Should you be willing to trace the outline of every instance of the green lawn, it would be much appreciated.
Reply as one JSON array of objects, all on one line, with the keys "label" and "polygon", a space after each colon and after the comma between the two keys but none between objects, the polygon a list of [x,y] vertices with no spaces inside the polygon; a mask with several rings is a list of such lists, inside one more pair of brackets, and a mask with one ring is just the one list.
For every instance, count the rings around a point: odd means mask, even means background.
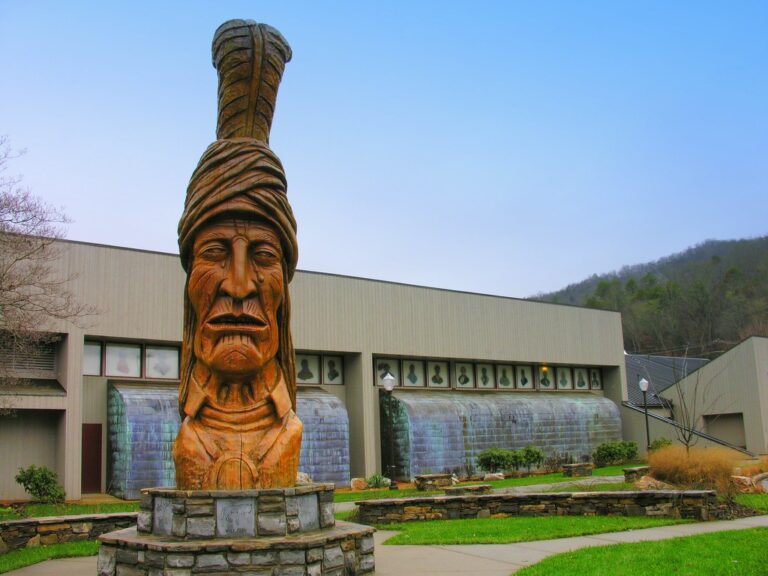
[{"label": "green lawn", "polygon": [[92,556],[98,554],[99,543],[92,541],[83,541],[81,542],[76,542],[37,547],[13,551],[0,555],[0,573],[4,573],[47,560],[58,558],[65,558],[87,556]]},{"label": "green lawn", "polygon": [[743,494],[735,496],[736,503],[746,507],[751,508],[764,514],[768,514],[768,494]]},{"label": "green lawn", "polygon": [[636,489],[633,483],[626,483],[622,482],[620,483],[592,484],[581,484],[573,486],[569,486],[553,488],[550,492],[594,492],[617,491],[632,491]]},{"label": "green lawn", "polygon": [[338,503],[377,499],[402,498],[408,497],[423,496],[443,495],[443,491],[436,491],[426,492],[413,489],[392,490],[386,489],[373,489],[357,492],[336,492],[334,495],[334,502]]},{"label": "green lawn", "polygon": [[582,549],[574,552],[557,555],[516,573],[516,576],[562,576],[568,574],[577,574],[581,576],[727,576],[766,575],[768,560],[768,528],[716,533],[655,542],[647,542]]},{"label": "green lawn", "polygon": [[26,518],[37,518],[41,517],[75,515],[112,513],[125,512],[135,512],[139,510],[138,502],[126,502],[122,503],[89,505],[67,504],[32,504],[24,507],[21,513],[17,513],[9,508],[0,508],[0,520],[12,520]]},{"label": "green lawn", "polygon": [[[351,502],[362,500],[393,498],[401,498],[417,496],[442,495],[442,491],[423,492],[415,489],[408,489],[393,491],[386,489],[379,489],[356,492],[336,492],[334,502]],[[468,482],[467,485],[484,483],[492,485],[494,489],[565,482],[578,481],[580,478],[566,477],[561,473],[555,473],[517,478],[508,478],[504,480],[484,482]],[[623,468],[642,465],[643,464],[626,464],[626,465],[598,468],[593,471],[593,476],[623,476]]]},{"label": "green lawn", "polygon": [[395,530],[401,533],[386,541],[386,544],[401,545],[500,544],[562,538],[653,527],[682,523],[687,521],[641,517],[581,517],[557,516],[555,517],[519,517],[415,522],[376,526],[382,530]]},{"label": "green lawn", "polygon": [[357,515],[357,509],[353,510],[337,512],[334,515],[336,520],[345,521],[350,521],[354,522]]}]

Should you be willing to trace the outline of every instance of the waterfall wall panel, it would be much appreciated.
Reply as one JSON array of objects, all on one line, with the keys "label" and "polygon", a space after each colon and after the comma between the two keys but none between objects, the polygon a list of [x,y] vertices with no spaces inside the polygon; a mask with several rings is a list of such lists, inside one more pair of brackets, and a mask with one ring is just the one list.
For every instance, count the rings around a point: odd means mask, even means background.
[{"label": "waterfall wall panel", "polygon": [[[175,487],[175,472],[172,456],[172,445],[179,428],[178,391],[177,386],[111,384],[108,397],[108,492],[125,499],[138,499],[142,488],[157,487]],[[299,469],[317,482],[333,482],[338,486],[349,485],[349,423],[346,408],[338,398],[319,389],[298,389],[297,412],[304,425]]]},{"label": "waterfall wall panel", "polygon": [[112,384],[108,396],[108,492],[125,499],[138,499],[142,488],[175,486],[175,472],[172,456],[172,444],[178,431],[180,420],[178,409],[178,391],[176,386]]},{"label": "waterfall wall panel", "polygon": [[[486,393],[414,392],[396,391],[389,397],[382,395],[380,399],[382,440],[382,470],[388,470],[390,457],[394,462],[396,479],[409,479],[418,474],[448,472],[464,475],[474,471],[476,455],[488,448],[520,449],[532,444],[548,454],[568,454],[577,460],[590,455],[600,443],[621,440],[621,423],[618,407],[611,400],[593,394],[541,393]],[[390,428],[394,442],[392,456],[389,451]],[[390,408],[392,413],[391,427],[389,419]]]},{"label": "waterfall wall panel", "polygon": [[332,482],[339,486],[347,486],[350,480],[349,453],[349,421],[346,408],[339,398],[319,389],[311,388],[299,388],[297,394],[297,414],[304,426],[303,431],[299,470],[308,474],[316,482]]}]

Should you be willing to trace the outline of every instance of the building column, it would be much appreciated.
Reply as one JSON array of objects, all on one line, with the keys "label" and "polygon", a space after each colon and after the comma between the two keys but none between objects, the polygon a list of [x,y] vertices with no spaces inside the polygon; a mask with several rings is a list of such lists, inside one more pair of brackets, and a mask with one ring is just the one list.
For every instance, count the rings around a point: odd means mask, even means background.
[{"label": "building column", "polygon": [[81,331],[73,331],[64,337],[60,347],[58,358],[58,373],[59,381],[66,390],[66,410],[60,421],[57,451],[57,466],[60,472],[60,476],[68,501],[81,498],[82,417],[82,371],[83,337]]}]

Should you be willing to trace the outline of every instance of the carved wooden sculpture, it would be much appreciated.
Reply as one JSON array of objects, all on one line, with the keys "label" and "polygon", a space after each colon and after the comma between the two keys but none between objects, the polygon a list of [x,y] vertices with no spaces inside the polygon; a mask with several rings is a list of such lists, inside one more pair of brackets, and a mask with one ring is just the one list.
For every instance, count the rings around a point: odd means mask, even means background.
[{"label": "carved wooden sculpture", "polygon": [[207,148],[191,178],[179,227],[179,244],[182,264],[187,272],[181,382],[179,396],[182,424],[173,449],[178,489],[237,489],[287,487],[295,485],[303,427],[295,413],[296,393],[294,355],[290,331],[290,303],[288,285],[295,271],[298,255],[295,220],[286,196],[287,185],[281,162],[267,145],[279,82],[292,51],[279,32],[266,25],[234,19],[218,28],[213,41],[213,62],[219,77],[217,141]]}]

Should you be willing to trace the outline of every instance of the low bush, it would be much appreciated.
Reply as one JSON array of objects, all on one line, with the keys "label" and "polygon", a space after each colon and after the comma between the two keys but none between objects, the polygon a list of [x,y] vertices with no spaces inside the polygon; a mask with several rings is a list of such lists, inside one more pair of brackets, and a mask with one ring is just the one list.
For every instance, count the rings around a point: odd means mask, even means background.
[{"label": "low bush", "polygon": [[637,443],[628,441],[622,441],[620,442],[610,442],[599,445],[592,456],[594,462],[596,466],[601,467],[612,465],[618,465],[634,461],[637,457]]},{"label": "low bush", "polygon": [[369,488],[383,488],[391,486],[391,480],[379,473],[375,473],[367,478],[366,481]]},{"label": "low bush", "polygon": [[22,486],[27,493],[31,495],[34,500],[46,503],[59,503],[64,501],[65,493],[58,480],[57,473],[44,466],[39,468],[34,465],[25,469],[21,467],[15,478],[16,482]]},{"label": "low bush", "polygon": [[668,447],[673,445],[673,441],[665,437],[660,437],[655,439],[650,445],[650,450],[653,451]]},{"label": "low bush", "polygon": [[483,451],[476,456],[476,462],[479,468],[492,473],[513,468],[513,460],[512,451],[496,448],[490,448]]},{"label": "low bush", "polygon": [[731,477],[739,456],[736,452],[730,450],[717,448],[697,449],[693,448],[687,451],[684,446],[674,445],[654,451],[649,454],[649,465],[654,478],[688,489],[716,489],[720,494],[727,495],[733,491]]},{"label": "low bush", "polygon": [[528,446],[522,450],[522,459],[523,463],[527,468],[528,472],[530,472],[532,466],[536,466],[540,465],[543,461],[545,456],[542,450],[533,446]]}]

